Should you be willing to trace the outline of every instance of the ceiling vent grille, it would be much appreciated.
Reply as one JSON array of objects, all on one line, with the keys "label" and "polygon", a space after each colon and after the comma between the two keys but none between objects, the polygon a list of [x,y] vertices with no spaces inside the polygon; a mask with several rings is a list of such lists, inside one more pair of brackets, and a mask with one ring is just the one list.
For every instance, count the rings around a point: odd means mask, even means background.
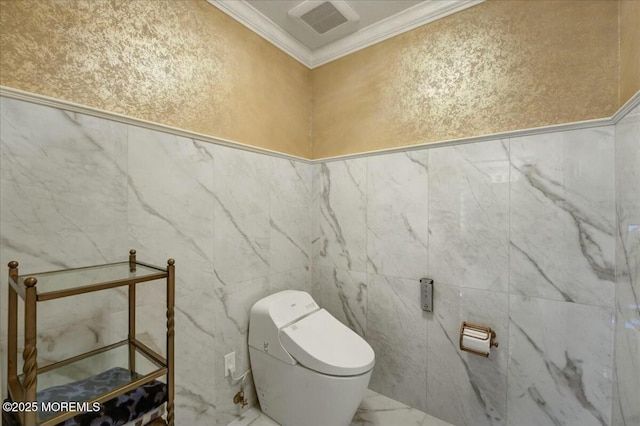
[{"label": "ceiling vent grille", "polygon": [[316,32],[321,35],[348,22],[355,22],[359,21],[359,17],[355,11],[343,0],[335,0],[325,1],[309,0],[300,4],[288,12],[290,16],[301,20],[309,26]]},{"label": "ceiling vent grille", "polygon": [[342,15],[334,5],[329,2],[324,2],[319,6],[302,15],[300,18],[317,32],[323,34],[332,29],[348,21],[347,18]]}]

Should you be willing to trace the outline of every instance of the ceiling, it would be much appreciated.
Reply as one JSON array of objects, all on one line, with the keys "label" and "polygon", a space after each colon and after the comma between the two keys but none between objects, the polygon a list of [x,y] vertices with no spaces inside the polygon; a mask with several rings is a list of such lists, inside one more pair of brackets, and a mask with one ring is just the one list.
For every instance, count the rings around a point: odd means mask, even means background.
[{"label": "ceiling", "polygon": [[[310,68],[314,68],[404,32],[478,4],[485,0],[207,0],[212,4],[298,60]],[[340,24],[321,34],[309,24],[295,15],[300,15],[304,18],[306,12],[319,6],[327,7],[345,16],[348,20],[338,15]]]},{"label": "ceiling", "polygon": [[425,1],[421,0],[405,1],[406,0],[391,1],[369,0],[346,0],[347,5],[359,16],[359,20],[353,23],[347,22],[323,34],[318,33],[305,23],[288,15],[289,11],[299,4],[305,2],[300,0],[280,0],[276,1],[254,0],[246,0],[249,4],[312,51],[357,31]]}]

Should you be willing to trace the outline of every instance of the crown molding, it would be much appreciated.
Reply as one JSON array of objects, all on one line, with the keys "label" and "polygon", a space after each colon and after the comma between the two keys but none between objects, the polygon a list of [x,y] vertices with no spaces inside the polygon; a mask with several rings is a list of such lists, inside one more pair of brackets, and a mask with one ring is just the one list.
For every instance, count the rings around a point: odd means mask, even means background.
[{"label": "crown molding", "polygon": [[258,11],[243,0],[206,0],[212,5],[216,7],[249,29],[265,39],[306,66],[311,68],[313,57],[312,51],[294,38],[271,20]]},{"label": "crown molding", "polygon": [[486,0],[445,0],[443,1],[426,1],[404,10],[397,14],[363,28],[336,41],[313,51],[311,68],[315,68],[370,46],[447,16],[479,4]]},{"label": "crown molding", "polygon": [[270,42],[306,66],[312,69],[330,62],[362,49],[413,29],[484,2],[486,0],[449,0],[427,1],[416,5],[390,17],[370,25],[318,49],[312,51],[293,37],[272,21],[243,0],[206,0],[211,4]]}]

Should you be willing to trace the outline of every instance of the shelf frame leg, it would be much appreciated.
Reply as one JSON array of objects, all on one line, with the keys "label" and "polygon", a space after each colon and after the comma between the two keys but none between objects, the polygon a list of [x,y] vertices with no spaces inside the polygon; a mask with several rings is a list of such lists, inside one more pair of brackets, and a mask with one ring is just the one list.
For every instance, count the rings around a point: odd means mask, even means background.
[{"label": "shelf frame leg", "polygon": [[136,288],[135,284],[130,284],[128,290],[129,301],[128,320],[129,325],[128,329],[129,351],[129,369],[131,373],[134,373],[136,368],[135,359],[135,347],[133,343],[136,338]]},{"label": "shelf frame leg", "polygon": [[[7,384],[14,381],[17,381],[17,372],[18,330],[18,312],[17,308],[18,296],[15,290],[10,283],[8,286],[8,319],[7,323],[8,327],[7,358]],[[18,262],[12,261],[8,263],[9,271],[9,277],[17,284],[19,272],[18,267]],[[9,387],[7,385],[7,395],[10,395]],[[18,395],[12,395],[13,399]]]},{"label": "shelf frame leg", "polygon": [[[128,296],[129,300],[128,311],[128,337],[129,343],[128,347],[129,351],[129,369],[132,374],[134,373],[136,368],[135,357],[135,348],[133,344],[136,338],[136,285],[131,283],[128,287]],[[136,272],[136,250],[132,248],[129,252],[129,268],[131,273]]]},{"label": "shelf frame leg", "polygon": [[[36,402],[37,384],[37,349],[36,345],[37,331],[37,314],[36,308],[37,296],[36,289],[37,279],[34,277],[30,277],[24,280],[25,288],[25,347],[23,353],[24,362],[23,366],[24,380],[23,385],[25,402]],[[37,411],[29,411],[24,413],[24,426],[36,426]]]},{"label": "shelf frame leg", "polygon": [[[10,383],[18,383],[18,294],[9,281],[8,289],[9,293],[7,299],[8,308],[7,323],[8,330],[7,351],[7,391],[6,395],[11,397],[13,401],[23,396],[19,395],[12,395]],[[18,283],[18,262],[12,260],[9,264],[9,280]],[[16,385],[14,388],[18,388]]]},{"label": "shelf frame leg", "polygon": [[166,346],[167,366],[168,370],[167,375],[167,422],[168,426],[174,426],[174,399],[175,395],[174,366],[175,362],[174,351],[175,324],[174,319],[175,289],[175,260],[171,258],[167,262],[167,295],[166,299],[167,307],[167,333]]}]

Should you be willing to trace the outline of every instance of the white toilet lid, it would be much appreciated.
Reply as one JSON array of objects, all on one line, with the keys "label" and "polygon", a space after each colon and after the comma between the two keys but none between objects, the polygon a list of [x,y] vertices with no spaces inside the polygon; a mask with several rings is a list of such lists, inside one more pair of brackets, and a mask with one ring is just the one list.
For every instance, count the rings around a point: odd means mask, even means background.
[{"label": "white toilet lid", "polygon": [[368,343],[357,334],[337,320],[325,310],[321,309],[295,323],[280,330],[280,340],[284,348],[301,364],[305,367],[324,374],[339,376],[349,376],[362,374],[370,370],[374,366],[375,355]]}]

